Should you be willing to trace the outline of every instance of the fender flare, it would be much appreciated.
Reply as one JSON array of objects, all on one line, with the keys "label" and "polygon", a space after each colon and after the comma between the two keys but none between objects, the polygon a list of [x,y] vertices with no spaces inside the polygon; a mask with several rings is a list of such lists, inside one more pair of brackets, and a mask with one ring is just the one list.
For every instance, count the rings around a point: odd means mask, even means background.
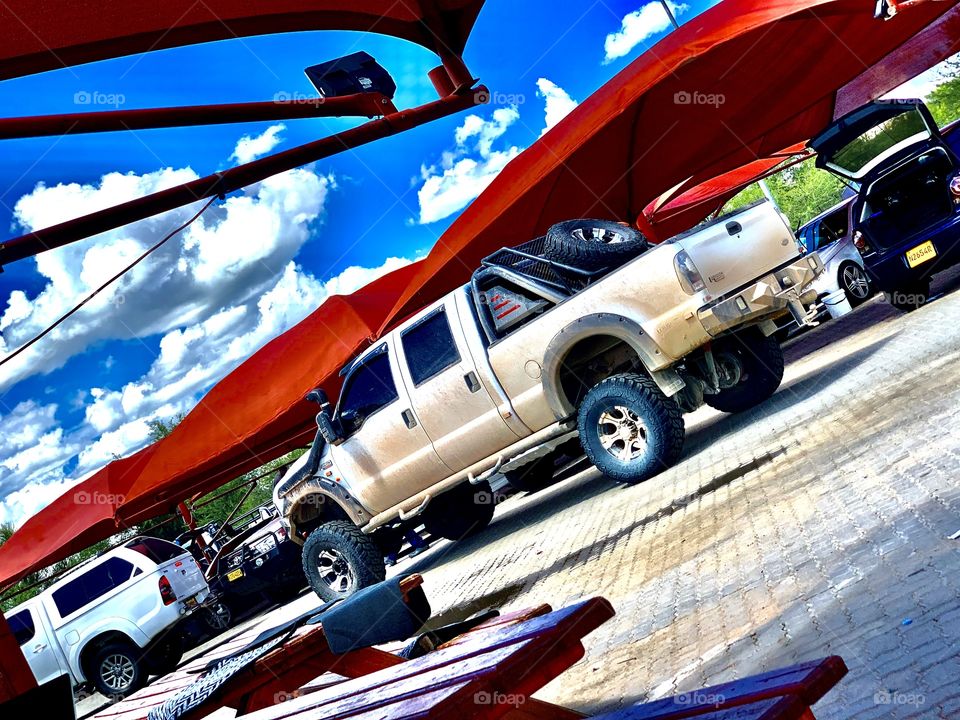
[{"label": "fender flare", "polygon": [[371,515],[343,486],[323,477],[313,476],[296,487],[289,490],[284,498],[283,516],[290,529],[290,538],[299,544],[304,543],[299,535],[294,510],[305,504],[320,505],[329,502],[333,503],[345,517],[361,528],[370,520]]},{"label": "fender flare", "polygon": [[107,618],[92,626],[84,633],[86,637],[79,640],[70,652],[67,658],[71,673],[81,682],[90,681],[82,660],[87,650],[101,638],[108,635],[118,635],[122,636],[133,645],[141,650],[147,647],[136,640],[135,636],[145,634],[132,622],[122,618],[113,617]]},{"label": "fender flare", "polygon": [[575,344],[587,338],[595,336],[611,336],[622,340],[634,350],[648,373],[668,398],[676,393],[686,385],[676,370],[666,366],[667,362],[655,340],[634,320],[615,313],[596,313],[579,318],[565,326],[551,339],[545,350],[541,376],[545,395],[552,411],[559,421],[569,417],[577,411],[567,400],[559,382],[561,368],[563,361]]}]

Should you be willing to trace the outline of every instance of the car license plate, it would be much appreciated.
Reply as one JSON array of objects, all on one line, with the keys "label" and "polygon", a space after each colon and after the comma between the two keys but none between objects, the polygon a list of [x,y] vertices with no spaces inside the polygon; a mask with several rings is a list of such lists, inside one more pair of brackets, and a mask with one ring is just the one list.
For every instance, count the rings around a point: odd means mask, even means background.
[{"label": "car license plate", "polygon": [[909,267],[913,268],[936,257],[937,253],[935,248],[932,242],[928,241],[907,251],[905,254]]},{"label": "car license plate", "polygon": [[185,599],[185,606],[189,609],[196,607],[198,603],[195,596]]},{"label": "car license plate", "polygon": [[237,569],[229,572],[226,576],[228,581],[234,581],[242,578],[244,574],[242,569]]}]

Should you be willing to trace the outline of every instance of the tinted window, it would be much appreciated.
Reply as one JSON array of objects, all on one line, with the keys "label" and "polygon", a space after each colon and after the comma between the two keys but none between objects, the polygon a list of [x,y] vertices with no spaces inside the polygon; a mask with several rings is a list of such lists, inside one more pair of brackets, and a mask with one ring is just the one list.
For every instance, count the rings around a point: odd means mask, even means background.
[{"label": "tinted window", "polygon": [[818,237],[817,248],[822,248],[844,238],[847,233],[847,221],[848,217],[847,206],[827,216],[821,221],[817,227]]},{"label": "tinted window", "polygon": [[22,646],[33,638],[35,634],[35,627],[32,613],[27,609],[14,614],[7,619],[8,624],[16,639],[19,645]]},{"label": "tinted window", "polygon": [[807,253],[813,252],[816,249],[814,239],[813,241],[814,226],[813,225],[803,228],[800,232],[800,240],[804,247]]},{"label": "tinted window", "polygon": [[442,310],[433,314],[402,333],[401,339],[408,366],[414,385],[419,385],[461,360],[452,335],[445,311]]},{"label": "tinted window", "polygon": [[377,353],[351,374],[341,402],[340,412],[341,416],[352,411],[357,417],[363,419],[397,399],[398,395],[390,367],[388,355],[386,351]]},{"label": "tinted window", "polygon": [[185,554],[185,550],[176,544],[156,538],[141,537],[135,539],[127,544],[126,547],[142,554],[159,564],[168,561]]},{"label": "tinted window", "polygon": [[80,574],[53,592],[52,597],[61,617],[66,617],[130,579],[133,575],[134,564],[115,556]]}]

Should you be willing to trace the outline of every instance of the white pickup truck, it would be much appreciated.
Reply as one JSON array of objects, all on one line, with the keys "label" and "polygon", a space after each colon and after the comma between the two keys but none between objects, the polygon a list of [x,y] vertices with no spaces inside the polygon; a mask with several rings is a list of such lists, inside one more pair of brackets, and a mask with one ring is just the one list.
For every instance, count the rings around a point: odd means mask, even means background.
[{"label": "white pickup truck", "polygon": [[76,686],[89,681],[102,695],[116,699],[130,694],[146,684],[149,675],[170,672],[179,662],[183,651],[178,626],[183,617],[205,600],[209,590],[199,566],[186,550],[162,539],[138,537],[76,568],[41,593],[9,611],[7,620],[38,682],[42,684],[61,675],[68,675]]},{"label": "white pickup truck", "polygon": [[655,246],[630,227],[602,220],[576,220],[554,226],[545,237],[488,256],[472,279],[388,333],[341,371],[345,381],[335,410],[319,388],[310,397],[321,404],[316,442],[276,485],[274,498],[294,537],[303,543],[304,571],[315,592],[329,600],[384,578],[383,554],[395,551],[403,530],[423,523],[432,535],[456,540],[488,524],[494,512],[487,481],[499,472],[520,488],[552,475],[557,454],[577,442],[606,477],[625,483],[641,482],[673,464],[681,454],[684,437],[683,415],[706,403],[728,413],[744,410],[772,396],[782,379],[783,356],[773,334],[776,318],[790,311],[801,325],[813,322],[805,306],[816,299],[811,284],[823,267],[816,253],[803,256],[786,219],[772,203],[760,202]]}]

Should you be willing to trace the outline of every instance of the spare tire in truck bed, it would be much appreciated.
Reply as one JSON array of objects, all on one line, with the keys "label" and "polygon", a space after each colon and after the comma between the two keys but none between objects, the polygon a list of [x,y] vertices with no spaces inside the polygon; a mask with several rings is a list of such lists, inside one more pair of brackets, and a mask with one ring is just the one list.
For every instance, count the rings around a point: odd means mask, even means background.
[{"label": "spare tire in truck bed", "polygon": [[632,227],[608,220],[590,219],[576,219],[555,224],[549,229],[545,238],[544,253],[548,259],[586,269],[594,269],[602,267],[619,265],[637,256],[649,247],[644,235]]}]

